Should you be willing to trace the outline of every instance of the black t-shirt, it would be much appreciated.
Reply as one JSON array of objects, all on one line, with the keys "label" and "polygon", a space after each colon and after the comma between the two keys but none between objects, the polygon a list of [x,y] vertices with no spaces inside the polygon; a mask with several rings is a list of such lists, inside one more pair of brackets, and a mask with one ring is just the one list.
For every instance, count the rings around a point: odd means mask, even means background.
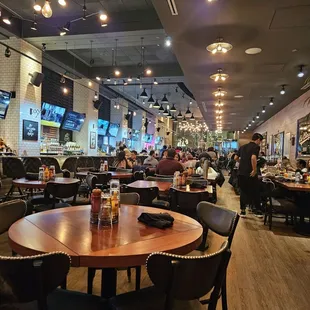
[{"label": "black t-shirt", "polygon": [[260,148],[259,145],[258,145],[253,142],[247,143],[249,144],[244,145],[239,149],[238,154],[237,154],[240,159],[239,170],[239,175],[250,176],[251,173],[253,169],[252,168],[251,159],[252,155],[256,155],[257,159],[258,157]]}]

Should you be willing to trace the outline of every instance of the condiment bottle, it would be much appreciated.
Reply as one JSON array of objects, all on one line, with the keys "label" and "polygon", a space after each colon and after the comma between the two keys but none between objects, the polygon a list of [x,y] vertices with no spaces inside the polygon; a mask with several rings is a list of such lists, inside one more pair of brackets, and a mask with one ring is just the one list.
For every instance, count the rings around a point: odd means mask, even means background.
[{"label": "condiment bottle", "polygon": [[119,215],[119,202],[118,195],[117,191],[114,191],[111,198],[112,214],[112,223],[118,223]]},{"label": "condiment bottle", "polygon": [[111,226],[112,222],[111,211],[111,198],[110,194],[103,194],[102,196],[102,200],[99,214],[98,219],[99,222],[97,223],[101,226]]},{"label": "condiment bottle", "polygon": [[49,181],[49,170],[47,166],[46,166],[44,170],[44,180],[45,182]]},{"label": "condiment bottle", "polygon": [[98,217],[100,209],[101,201],[101,190],[99,189],[93,189],[92,193],[91,194],[91,204],[90,221],[91,223],[96,224],[98,223]]}]

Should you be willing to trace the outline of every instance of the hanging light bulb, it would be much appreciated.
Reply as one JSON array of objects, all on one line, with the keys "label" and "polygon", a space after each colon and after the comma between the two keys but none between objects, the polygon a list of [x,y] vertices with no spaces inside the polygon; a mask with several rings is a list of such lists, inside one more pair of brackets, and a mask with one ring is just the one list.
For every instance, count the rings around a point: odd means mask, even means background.
[{"label": "hanging light bulb", "polygon": [[114,75],[116,76],[120,76],[121,73],[120,70],[116,69],[114,71]]},{"label": "hanging light bulb", "polygon": [[36,1],[36,0],[34,2],[33,8],[36,12],[40,12],[42,8],[41,9],[41,5],[37,4]]},{"label": "hanging light bulb", "polygon": [[152,74],[152,70],[149,68],[145,70],[146,75],[151,75]]},{"label": "hanging light bulb", "polygon": [[108,16],[105,12],[101,12],[99,16],[99,19],[104,22],[106,22],[108,20]]},{"label": "hanging light bulb", "polygon": [[62,7],[63,5],[63,7],[67,5],[66,0],[58,0],[58,2]]},{"label": "hanging light bulb", "polygon": [[50,4],[50,0],[46,0],[44,5],[42,9],[42,15],[46,18],[50,18],[52,16],[53,12]]},{"label": "hanging light bulb", "polygon": [[280,93],[282,95],[286,94],[285,93],[285,85],[282,85],[282,87]]},{"label": "hanging light bulb", "polygon": [[270,106],[274,105],[274,101],[273,103],[274,98],[272,97],[271,96],[269,104]]},{"label": "hanging light bulb", "polygon": [[146,90],[145,87],[140,95],[140,98],[145,99],[149,98],[148,97],[147,92],[146,94]]},{"label": "hanging light bulb", "polygon": [[63,87],[63,93],[66,94],[68,93],[68,89],[65,87]]}]

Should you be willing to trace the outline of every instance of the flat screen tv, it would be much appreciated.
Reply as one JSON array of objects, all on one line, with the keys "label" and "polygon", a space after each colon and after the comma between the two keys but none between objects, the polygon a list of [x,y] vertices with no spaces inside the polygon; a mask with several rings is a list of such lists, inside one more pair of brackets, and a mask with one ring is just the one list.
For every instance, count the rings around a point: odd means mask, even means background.
[{"label": "flat screen tv", "polygon": [[109,125],[109,121],[104,120],[100,119],[98,119],[98,135],[102,135],[104,136],[107,134],[107,130]]},{"label": "flat screen tv", "polygon": [[64,129],[74,131],[80,131],[84,123],[86,115],[76,112],[72,111],[68,111],[65,116],[65,118],[62,127]]},{"label": "flat screen tv", "polygon": [[42,104],[41,115],[41,125],[47,126],[60,128],[66,109],[62,107],[43,102]]},{"label": "flat screen tv", "polygon": [[11,96],[11,92],[7,92],[2,90],[0,90],[0,119],[5,119],[10,102]]},{"label": "flat screen tv", "polygon": [[132,140],[135,141],[139,141],[140,131],[136,130],[132,132]]},{"label": "flat screen tv", "polygon": [[144,138],[144,142],[147,143],[151,143],[153,138],[153,135],[149,134],[145,134]]},{"label": "flat screen tv", "polygon": [[119,124],[111,123],[110,123],[108,131],[110,135],[110,136],[115,137],[117,136],[119,129],[120,125]]},{"label": "flat screen tv", "polygon": [[163,137],[157,136],[159,137],[156,137],[155,143],[157,144],[161,144],[163,140]]}]

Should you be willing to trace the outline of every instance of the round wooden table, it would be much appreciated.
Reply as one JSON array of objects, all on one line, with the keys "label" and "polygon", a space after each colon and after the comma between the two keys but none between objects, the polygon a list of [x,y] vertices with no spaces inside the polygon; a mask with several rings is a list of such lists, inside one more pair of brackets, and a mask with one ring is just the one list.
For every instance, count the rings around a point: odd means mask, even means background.
[{"label": "round wooden table", "polygon": [[[112,177],[112,179],[128,179],[132,178],[133,174],[134,173],[126,172],[108,171],[103,173],[110,173]],[[86,171],[76,172],[76,177],[80,178],[85,179],[88,174],[99,175],[97,174],[101,174],[104,172],[94,172]]]},{"label": "round wooden table", "polygon": [[[162,229],[147,226],[136,219],[143,212],[158,213],[162,210],[150,207],[121,205],[119,223],[109,227],[100,227],[90,224],[90,206],[82,206],[51,210],[28,216],[18,221],[11,226],[8,233],[10,247],[17,253],[24,256],[56,251],[63,251],[70,255],[73,267],[84,267],[101,268],[110,280],[103,281],[107,284],[116,282],[116,272],[114,268],[144,265],[149,254],[153,252],[161,251],[179,254],[186,254],[198,247],[201,242],[203,229],[201,225],[193,219],[184,215],[170,211],[165,211],[173,216],[175,220],[172,228]],[[114,295],[116,288],[105,287],[101,290],[108,290],[107,296]]]},{"label": "round wooden table", "polygon": [[[19,178],[21,179],[16,179],[12,181],[13,185],[19,188],[39,189],[44,189],[46,186],[47,182],[35,180],[29,180],[25,178]],[[58,177],[54,179],[56,180],[50,181],[48,182],[51,182],[61,184],[70,184],[74,183],[79,182],[79,180],[74,178],[66,178]]]}]

